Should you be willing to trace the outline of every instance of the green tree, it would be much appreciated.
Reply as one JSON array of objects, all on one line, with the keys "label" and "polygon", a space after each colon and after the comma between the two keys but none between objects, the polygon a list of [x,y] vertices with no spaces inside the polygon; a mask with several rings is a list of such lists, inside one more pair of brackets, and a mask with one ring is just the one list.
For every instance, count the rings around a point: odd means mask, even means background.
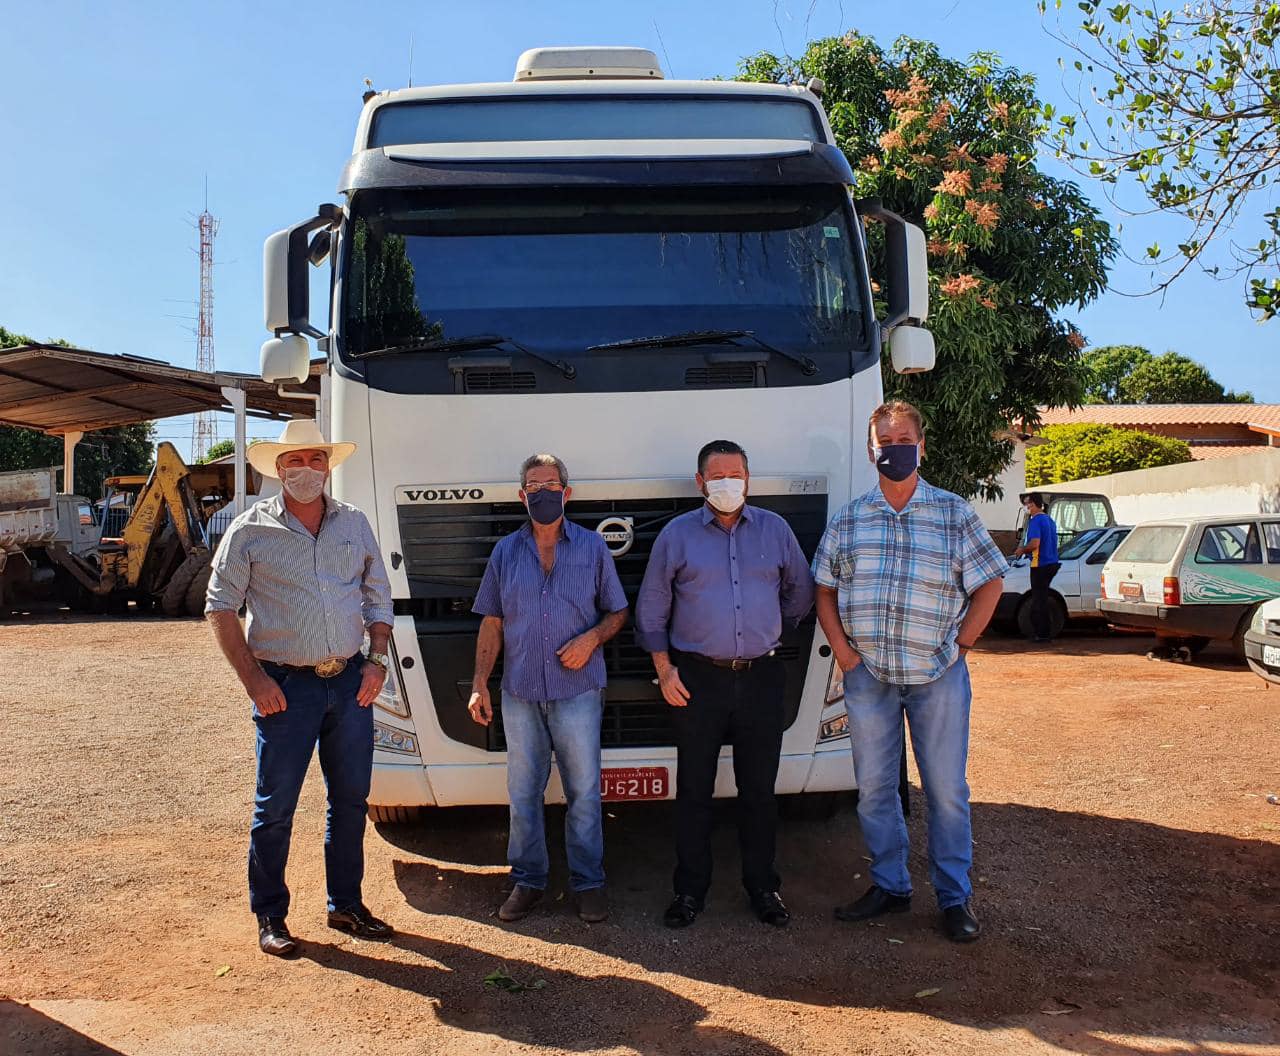
[{"label": "green tree", "polygon": [[235,450],[235,441],[232,439],[222,439],[210,446],[204,457],[198,459],[198,463],[208,463],[220,458],[233,454]]},{"label": "green tree", "polygon": [[1086,403],[1114,403],[1125,402],[1121,396],[1121,387],[1124,381],[1140,363],[1144,363],[1152,358],[1151,352],[1142,346],[1130,345],[1110,345],[1088,350],[1082,355],[1083,362],[1090,376],[1086,389]]},{"label": "green tree", "polygon": [[1026,454],[1026,483],[1029,488],[1127,471],[1188,462],[1191,458],[1189,445],[1184,441],[1133,430],[1093,424],[1069,424],[1044,427],[1041,434],[1050,442],[1028,448]]},{"label": "green tree", "polygon": [[1086,393],[1086,403],[1135,403],[1139,404],[1253,402],[1253,394],[1247,391],[1239,393],[1227,390],[1211,376],[1207,368],[1186,356],[1170,351],[1156,357],[1145,347],[1133,345],[1114,345],[1090,350],[1084,354],[1083,361],[1091,376]]},{"label": "green tree", "polygon": [[[739,79],[802,83],[813,75],[824,81],[824,99],[838,142],[856,172],[856,195],[880,197],[889,207],[924,227],[929,237],[931,320],[939,351],[936,369],[927,374],[902,377],[884,367],[886,393],[919,404],[929,425],[929,479],[962,495],[998,496],[997,477],[1012,457],[1012,445],[992,438],[993,431],[1018,423],[1037,424],[1037,406],[1079,405],[1088,376],[1079,357],[1084,338],[1057,314],[1070,305],[1082,306],[1105,289],[1106,268],[1116,249],[1108,226],[1073,184],[1049,177],[1036,168],[1036,144],[1045,126],[1033,79],[984,52],[962,62],[943,57],[934,44],[902,37],[887,50],[853,31],[843,37],[815,41],[795,60],[762,53],[743,61]],[[874,275],[883,276],[881,232],[874,225],[868,233]]]},{"label": "green tree", "polygon": [[[86,433],[76,449],[75,492],[96,500],[102,496],[102,480],[108,476],[149,472],[154,460],[154,424],[149,421]],[[61,437],[23,428],[0,426],[0,471],[62,466],[63,444]],[[0,349],[30,343],[33,339],[0,327]],[[61,340],[50,343],[66,345]]]},{"label": "green tree", "polygon": [[[1109,7],[1100,0],[1080,0],[1084,21],[1079,31],[1068,36],[1058,22],[1053,34],[1066,49],[1081,80],[1076,102],[1080,113],[1060,116],[1054,137],[1060,155],[1112,187],[1133,187],[1154,207],[1183,217],[1187,234],[1174,250],[1148,246],[1145,258],[1165,275],[1154,287],[1162,291],[1194,264],[1217,276],[1224,261],[1227,276],[1245,276],[1247,304],[1265,320],[1280,312],[1280,213],[1273,187],[1280,164],[1280,70],[1277,63],[1277,42],[1280,37],[1280,5],[1272,0],[1205,0],[1171,9],[1121,2]],[[1219,251],[1210,257],[1204,254],[1216,243]]]},{"label": "green tree", "polygon": [[1252,394],[1229,392],[1211,376],[1206,368],[1188,357],[1170,351],[1158,356],[1150,356],[1138,363],[1120,385],[1121,402],[1150,404],[1165,403],[1190,403],[1253,402]]}]

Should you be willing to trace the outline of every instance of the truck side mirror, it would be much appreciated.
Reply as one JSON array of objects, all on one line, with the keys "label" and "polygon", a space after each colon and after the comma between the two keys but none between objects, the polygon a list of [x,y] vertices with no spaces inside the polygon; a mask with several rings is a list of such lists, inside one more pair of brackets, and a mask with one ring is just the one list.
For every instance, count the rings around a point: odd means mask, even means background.
[{"label": "truck side mirror", "polygon": [[306,337],[295,333],[286,333],[278,337],[270,339],[262,345],[260,357],[260,372],[263,380],[271,384],[303,383],[308,379],[310,363],[310,348]]},{"label": "truck side mirror", "polygon": [[929,302],[927,244],[923,230],[885,207],[878,197],[855,202],[858,214],[881,223],[885,229],[886,274],[888,306],[888,315],[880,324],[882,331],[888,334],[892,366],[896,372],[904,374],[925,372],[933,369],[936,361],[936,350],[933,336],[922,326],[928,317]]},{"label": "truck side mirror", "polygon": [[[313,252],[319,254],[322,247],[318,238],[314,251],[309,235],[318,229],[331,230],[341,222],[342,211],[340,206],[327,204],[320,207],[315,217],[269,236],[264,243],[263,267],[264,323],[267,330],[277,335],[288,332],[319,338],[325,334],[311,325],[309,314],[309,283],[308,264],[314,262]],[[322,261],[327,255],[330,244],[324,240]]]},{"label": "truck side mirror", "polygon": [[889,341],[891,362],[894,370],[900,374],[910,374],[931,371],[936,364],[936,351],[934,337],[930,331],[920,327],[904,325],[899,325],[891,331]]}]

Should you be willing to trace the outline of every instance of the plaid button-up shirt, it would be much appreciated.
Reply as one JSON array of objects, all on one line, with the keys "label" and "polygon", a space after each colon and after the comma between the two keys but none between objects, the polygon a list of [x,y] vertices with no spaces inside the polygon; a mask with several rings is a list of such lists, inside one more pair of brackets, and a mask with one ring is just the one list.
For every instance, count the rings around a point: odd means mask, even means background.
[{"label": "plaid button-up shirt", "polygon": [[968,502],[920,479],[912,498],[899,513],[885,500],[878,484],[843,507],[828,526],[812,562],[816,585],[837,590],[839,611],[844,631],[870,672],[878,681],[899,685],[924,684],[939,678],[957,659],[956,635],[972,594],[985,583],[1006,573],[1008,564]]}]

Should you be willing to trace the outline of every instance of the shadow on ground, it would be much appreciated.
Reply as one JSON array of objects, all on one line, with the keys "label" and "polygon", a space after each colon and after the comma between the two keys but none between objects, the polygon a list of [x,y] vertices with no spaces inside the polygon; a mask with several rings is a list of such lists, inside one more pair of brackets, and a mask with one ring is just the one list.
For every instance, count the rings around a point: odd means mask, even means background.
[{"label": "shadow on ground", "polygon": [[[496,969],[495,958],[491,953],[409,932],[400,932],[391,944],[422,958],[420,963],[393,961],[365,951],[371,948],[305,943],[302,955],[322,966],[408,991],[435,1001],[439,1021],[465,1031],[492,1034],[521,1044],[547,1046],[556,1051],[585,1052],[625,1045],[646,1053],[671,1051],[673,1042],[682,1051],[739,1053],[781,1056],[783,1051],[754,1037],[726,1028],[701,1024],[708,1014],[705,1007],[651,982],[614,975],[586,976],[509,957],[501,958],[501,968],[512,981],[537,989],[516,993],[503,993],[476,984]],[[635,1014],[620,1017],[614,1013],[619,1007],[635,1010]]]},{"label": "shadow on ground", "polygon": [[26,1004],[0,999],[0,1051],[7,1056],[41,1056],[45,1054],[60,1056],[124,1056],[119,1050],[100,1043],[76,1031]]},{"label": "shadow on ground", "polygon": [[[1137,1050],[1080,1030],[1084,1022],[1154,1037],[1181,1039],[1176,1053],[1201,1052],[1200,1043],[1280,1034],[1276,1011],[1280,1004],[1280,847],[1268,842],[1173,829],[1143,822],[999,803],[974,804],[976,904],[987,930],[983,942],[955,947],[938,934],[923,847],[923,810],[911,820],[916,897],[912,913],[872,924],[844,925],[832,920],[831,907],[861,891],[868,883],[855,815],[847,808],[830,822],[789,822],[783,827],[779,860],[794,923],[785,932],[768,929],[750,917],[736,880],[736,838],[729,823],[717,826],[716,859],[719,869],[707,910],[689,932],[669,933],[659,922],[670,888],[672,804],[607,805],[606,846],[613,912],[609,923],[591,928],[577,921],[566,893],[560,809],[547,812],[554,869],[546,907],[513,928],[531,938],[576,945],[644,966],[770,998],[823,1007],[879,1008],[925,1014],[971,1026],[1009,1025],[1010,1020],[1069,1051],[1105,1056]],[[425,914],[448,914],[491,922],[508,883],[500,871],[473,868],[504,864],[505,814],[493,809],[431,815],[421,825],[382,827],[379,833],[407,854],[395,862],[396,881],[408,905]],[[621,980],[613,1001],[650,1000],[658,1010],[671,1003],[674,1021],[696,1023],[696,1012],[670,993],[638,994],[635,980]],[[1180,1023],[1142,1021],[1144,1003],[1187,1010]],[[535,1024],[514,1033],[502,1036],[532,1041]],[[732,803],[725,802],[721,821],[731,821]],[[472,972],[493,960],[480,957]]]}]

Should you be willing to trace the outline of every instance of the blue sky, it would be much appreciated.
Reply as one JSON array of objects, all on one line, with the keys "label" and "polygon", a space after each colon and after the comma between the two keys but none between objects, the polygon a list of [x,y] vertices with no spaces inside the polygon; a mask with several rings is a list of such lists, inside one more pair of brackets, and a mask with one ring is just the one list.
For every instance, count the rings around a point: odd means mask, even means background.
[{"label": "blue sky", "polygon": [[[261,247],[264,236],[334,199],[337,177],[350,151],[364,77],[383,89],[405,85],[413,40],[415,84],[509,79],[520,51],[541,44],[636,44],[657,50],[670,76],[693,78],[732,74],[740,57],[762,49],[800,53],[807,39],[855,28],[886,43],[903,32],[934,40],[952,56],[987,48],[1039,78],[1042,98],[1063,105],[1056,44],[1045,32],[1033,0],[934,0],[905,4],[860,4],[852,0],[662,0],[615,2],[327,3],[102,4],[0,0],[5,60],[0,66],[0,196],[0,324],[41,338],[62,337],[85,347],[194,364],[193,322],[170,316],[193,316],[198,277],[192,221],[202,206],[206,174],[210,209],[218,218],[215,331],[219,367],[254,372],[261,340]],[[1075,317],[1092,344],[1141,343],[1159,352],[1171,347],[1200,360],[1229,388],[1251,389],[1259,400],[1280,402],[1280,321],[1259,327],[1244,309],[1239,282],[1217,283],[1197,275],[1184,279],[1164,301],[1108,295]],[[1172,245],[1180,228],[1167,220],[1125,225],[1121,240],[1137,256],[1153,235]],[[1142,289],[1146,273],[1118,266],[1111,280],[1117,289]],[[161,425],[162,436],[190,437],[186,420]],[[1081,181],[1101,206],[1102,193]],[[251,436],[271,429],[251,424]]]}]

